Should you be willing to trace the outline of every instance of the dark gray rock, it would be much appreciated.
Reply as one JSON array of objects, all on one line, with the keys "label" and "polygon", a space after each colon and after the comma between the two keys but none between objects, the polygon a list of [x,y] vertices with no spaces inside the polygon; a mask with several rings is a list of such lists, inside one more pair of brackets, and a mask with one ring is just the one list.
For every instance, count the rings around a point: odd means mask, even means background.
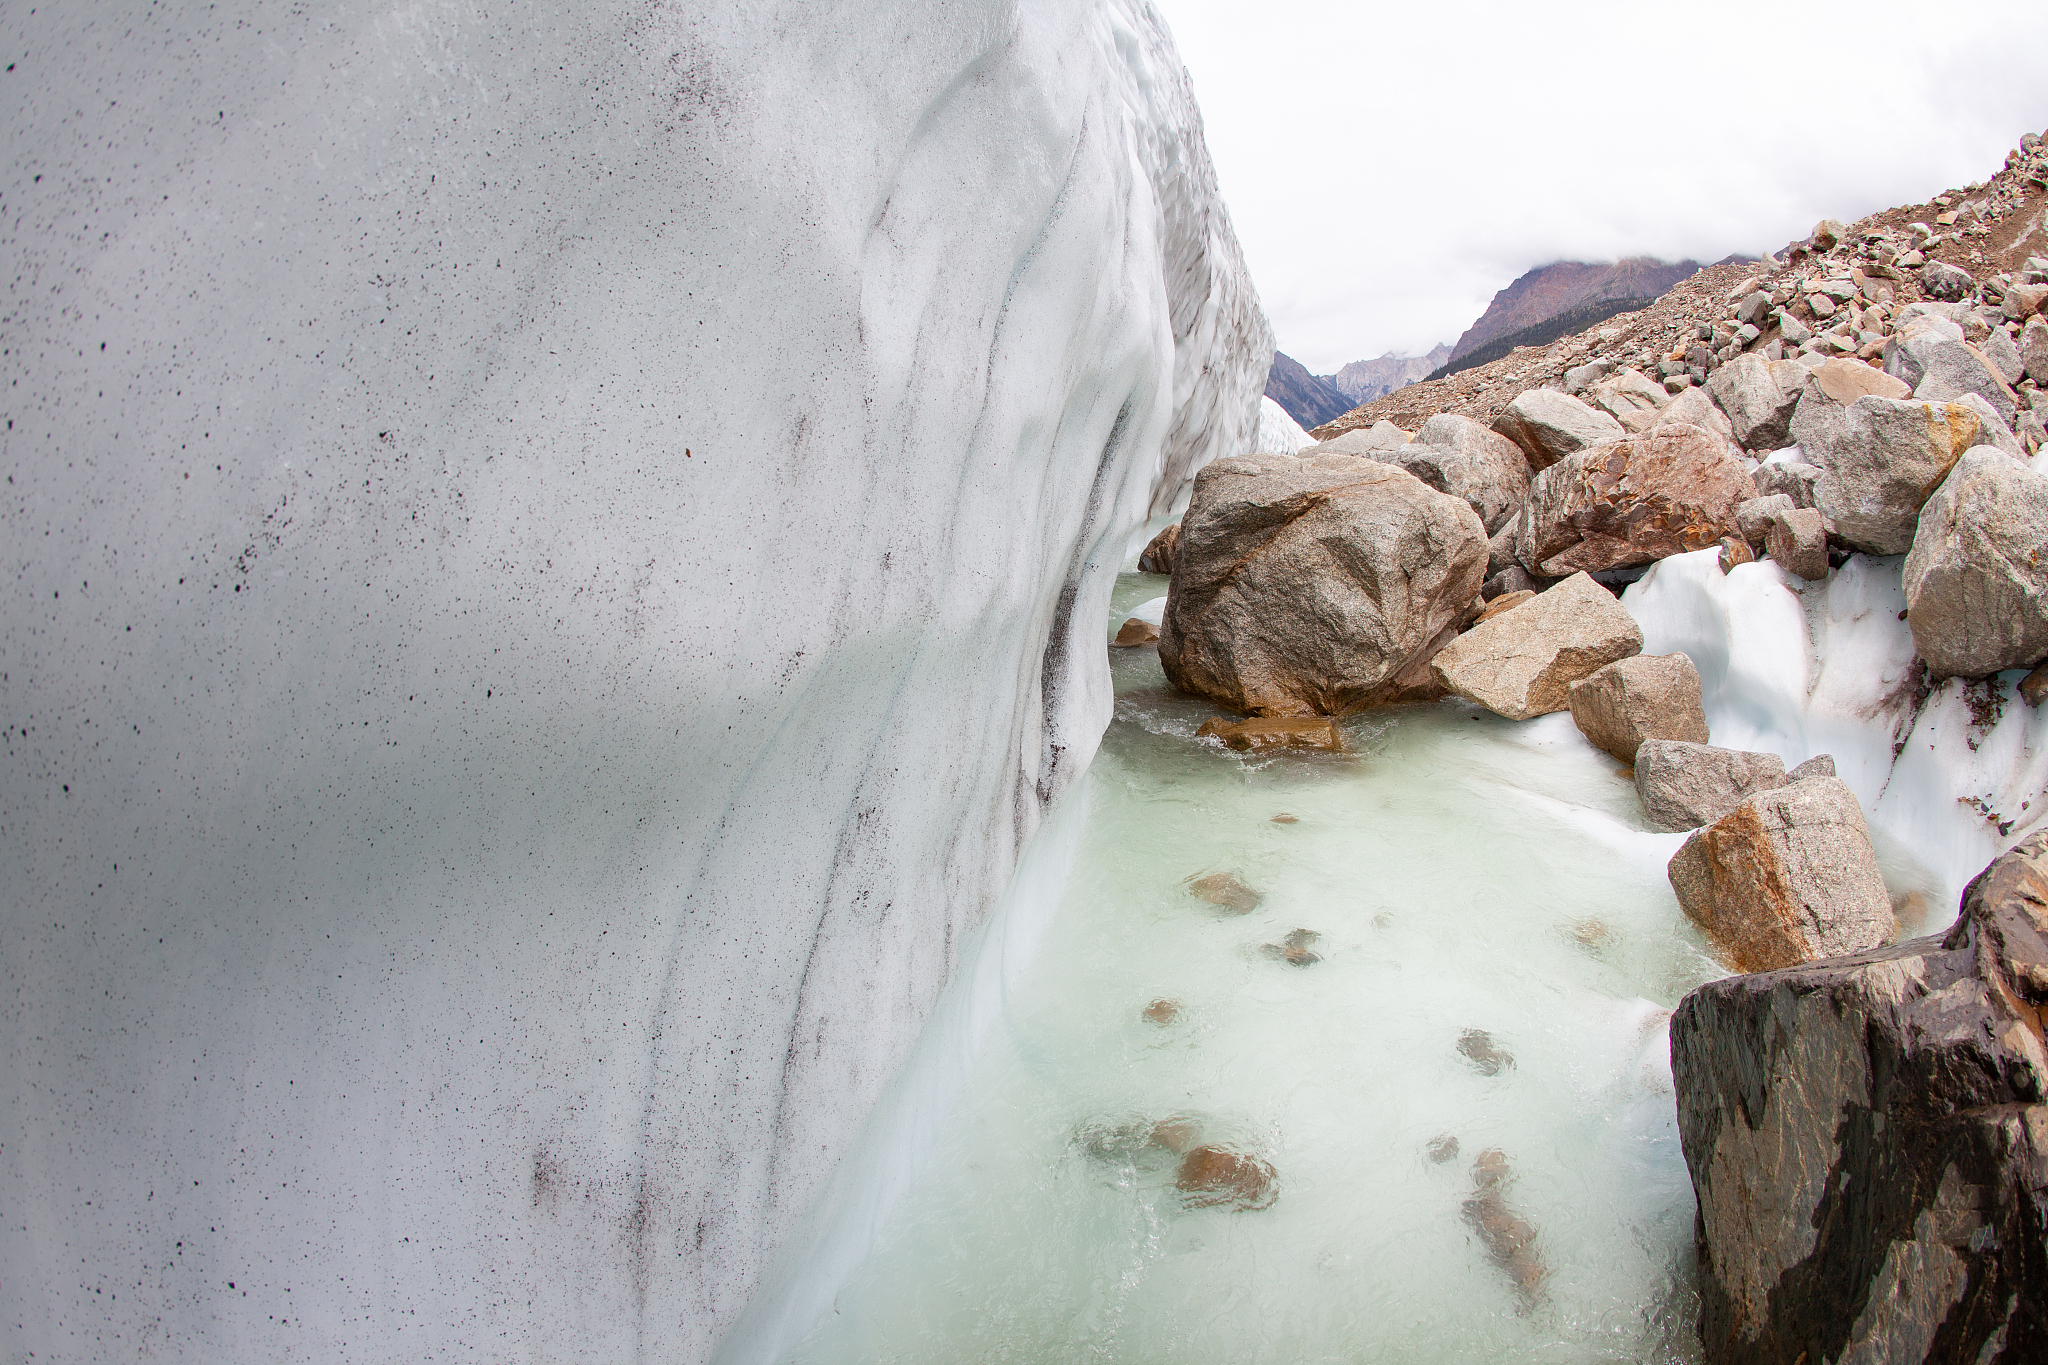
[{"label": "dark gray rock", "polygon": [[2048,832],[1999,857],[1967,890],[1961,919],[1944,935],[1772,972],[1717,980],[1688,995],[1672,1017],[1671,1051],[1681,1142],[1698,1198],[1700,1334],[1708,1365],[1811,1365],[1825,1361],[2011,1365],[2048,1360],[2048,1080],[2040,1020],[2048,999]]},{"label": "dark gray rock", "polygon": [[1749,294],[1737,304],[1734,315],[1740,323],[1762,326],[1769,315],[1771,306],[1769,293],[1757,291]]},{"label": "dark gray rock", "polygon": [[1635,756],[1635,784],[1648,821],[1654,828],[1673,832],[1698,828],[1721,819],[1754,793],[1783,785],[1788,779],[1782,761],[1774,754],[1720,748],[1704,743],[1655,738],[1643,740]]}]

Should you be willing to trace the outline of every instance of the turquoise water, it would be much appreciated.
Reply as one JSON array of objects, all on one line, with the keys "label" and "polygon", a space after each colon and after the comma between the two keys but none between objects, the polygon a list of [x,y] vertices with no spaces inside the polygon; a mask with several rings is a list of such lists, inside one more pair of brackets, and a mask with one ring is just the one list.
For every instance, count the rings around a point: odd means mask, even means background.
[{"label": "turquoise water", "polygon": [[[1459,703],[1394,709],[1346,721],[1347,755],[1235,755],[1193,734],[1214,709],[1171,692],[1151,648],[1112,651],[1118,710],[1093,767],[1076,865],[1034,956],[981,1049],[930,1162],[794,1358],[797,1362],[1661,1361],[1695,1359],[1689,1292],[1693,1199],[1677,1142],[1666,1054],[1667,1012],[1690,987],[1721,973],[1668,891],[1662,867],[1680,837],[1645,832],[1628,778],[1559,716],[1519,726]],[[1271,1167],[1273,1187],[1243,1210],[1176,1187],[1182,1154],[1199,1143]],[[1261,897],[1242,915],[1190,894],[1190,878],[1230,874]],[[1166,587],[1160,576],[1125,574],[1111,624]],[[1535,1231],[1514,1266],[1490,1254],[1487,1223]],[[1480,1156],[1507,1176],[1468,1216]],[[1280,953],[1299,930],[1293,941],[1320,959],[1297,966]]]}]

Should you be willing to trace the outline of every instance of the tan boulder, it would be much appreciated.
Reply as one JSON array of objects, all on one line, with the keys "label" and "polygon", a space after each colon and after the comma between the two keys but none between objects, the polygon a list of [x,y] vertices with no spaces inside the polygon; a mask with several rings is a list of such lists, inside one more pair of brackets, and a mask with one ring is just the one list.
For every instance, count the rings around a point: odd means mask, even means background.
[{"label": "tan boulder", "polygon": [[[1837,357],[1825,361],[1811,370],[1807,382],[1807,387],[1818,392],[1821,397],[1838,405],[1846,405],[1865,395],[1903,400],[1911,395],[1910,386],[1881,369],[1855,361]],[[1800,401],[1807,401],[1803,392]]]},{"label": "tan boulder", "polygon": [[1479,624],[1445,644],[1432,661],[1433,670],[1449,690],[1508,718],[1520,720],[1567,709],[1569,684],[1612,662],[1641,652],[1643,637],[1639,626],[1613,595],[1581,572],[1516,607]]},{"label": "tan boulder", "polygon": [[1705,388],[1730,419],[1734,439],[1743,449],[1755,452],[1769,451],[1784,446],[1789,424],[1807,378],[1807,368],[1793,361],[1771,361],[1754,352],[1739,355],[1713,373]]},{"label": "tan boulder", "polygon": [[1669,862],[1667,875],[1682,908],[1728,955],[1737,972],[1769,971],[1882,946],[1898,929],[1859,803],[1847,786],[1833,777],[1815,777],[1754,794],[1712,825],[1695,833]]},{"label": "tan boulder", "polygon": [[1341,753],[1343,746],[1341,734],[1333,720],[1326,716],[1312,717],[1253,717],[1236,723],[1220,717],[1211,717],[1197,730],[1197,737],[1215,736],[1228,748],[1237,751],[1256,751],[1277,748],[1300,748]]},{"label": "tan boulder", "polygon": [[1616,419],[1628,432],[1639,432],[1663,420],[1663,411],[1672,400],[1662,387],[1634,368],[1626,368],[1590,386],[1585,395],[1587,401]]},{"label": "tan boulder", "polygon": [[1485,577],[1487,541],[1478,517],[1462,499],[1437,492],[1398,467],[1350,456],[1312,454],[1303,456],[1258,455],[1217,460],[1198,474],[1178,547],[1160,641],[1161,664],[1173,685],[1237,711],[1277,715],[1341,714],[1386,701],[1384,690],[1465,619]]},{"label": "tan boulder", "polygon": [[1732,423],[1705,388],[1691,386],[1672,399],[1659,413],[1658,424],[1685,424],[1704,428],[1730,441],[1734,440]]},{"label": "tan boulder", "polygon": [[1550,576],[1631,566],[1710,546],[1724,536],[1741,536],[1736,508],[1759,495],[1754,481],[1721,438],[1699,427],[1666,423],[1639,435],[1580,451],[1541,471],[1532,482],[1518,531],[1517,558],[1533,573]]},{"label": "tan boulder", "polygon": [[1645,739],[1677,740],[1705,744],[1710,736],[1703,710],[1701,677],[1688,655],[1677,653],[1665,655],[1636,655],[1616,661],[1571,684],[1567,693],[1569,709],[1579,730],[1592,744],[1631,766]]},{"label": "tan boulder", "polygon": [[1123,623],[1113,641],[1114,645],[1128,648],[1156,642],[1159,638],[1159,628],[1149,622],[1136,618],[1129,618]]},{"label": "tan boulder", "polygon": [[1532,469],[1541,470],[1576,451],[1622,437],[1626,431],[1616,419],[1565,393],[1546,389],[1530,389],[1515,397],[1495,421],[1492,428],[1521,447]]},{"label": "tan boulder", "polygon": [[1521,589],[1502,593],[1487,604],[1475,618],[1473,624],[1479,624],[1534,598],[1538,595],[1534,590]]}]

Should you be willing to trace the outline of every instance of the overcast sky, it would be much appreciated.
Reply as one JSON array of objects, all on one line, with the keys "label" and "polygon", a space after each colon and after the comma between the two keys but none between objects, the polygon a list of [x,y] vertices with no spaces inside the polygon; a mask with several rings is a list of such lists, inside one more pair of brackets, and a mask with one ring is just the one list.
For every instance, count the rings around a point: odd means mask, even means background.
[{"label": "overcast sky", "polygon": [[1635,254],[1704,261],[1780,248],[1827,215],[1846,220],[1990,176],[2023,131],[2048,129],[2048,0],[1968,0],[1947,4],[1696,1],[1684,4],[1339,3],[1334,0],[1158,0],[1191,71],[1224,194],[1281,348],[1319,374],[1390,351],[1413,354],[1456,338],[1498,289],[1532,266],[1562,259],[1611,260]]}]

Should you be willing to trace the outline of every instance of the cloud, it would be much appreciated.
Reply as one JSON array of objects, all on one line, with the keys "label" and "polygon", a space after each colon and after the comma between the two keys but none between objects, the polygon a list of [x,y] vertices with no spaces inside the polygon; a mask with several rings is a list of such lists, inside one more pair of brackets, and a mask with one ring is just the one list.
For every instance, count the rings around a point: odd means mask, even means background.
[{"label": "cloud", "polygon": [[2048,46],[2048,10],[2011,0],[1938,8],[1905,4],[1724,3],[1708,6],[1442,4],[1397,6],[1270,0],[1249,25],[1246,5],[1214,0],[1158,0],[1193,76],[1221,186],[1282,348],[1319,373],[1390,350],[1414,354],[1457,336],[1511,278],[1546,261],[1647,255],[1705,260],[1781,247],[1825,216],[1847,219],[1988,177],[2023,132],[2048,126],[2048,88],[2025,55]]}]

